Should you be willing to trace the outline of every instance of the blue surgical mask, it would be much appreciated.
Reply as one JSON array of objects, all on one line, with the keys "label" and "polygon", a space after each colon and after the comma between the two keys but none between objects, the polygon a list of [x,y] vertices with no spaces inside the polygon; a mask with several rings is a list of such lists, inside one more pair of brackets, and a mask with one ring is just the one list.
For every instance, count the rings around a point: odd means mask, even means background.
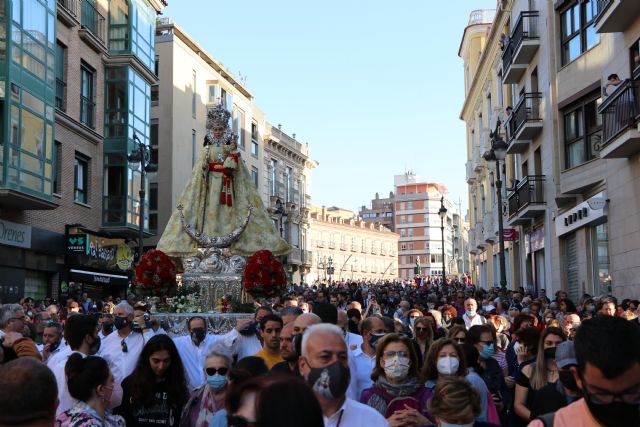
[{"label": "blue surgical mask", "polygon": [[475,311],[471,311],[467,310],[466,313],[466,314],[468,317],[472,317],[476,315],[477,312]]},{"label": "blue surgical mask", "polygon": [[225,376],[218,374],[216,374],[211,376],[207,374],[207,384],[215,391],[217,391],[221,389],[227,384],[228,380],[227,376]]},{"label": "blue surgical mask", "polygon": [[484,359],[488,359],[492,357],[494,353],[494,345],[492,344],[488,345],[483,343],[482,350],[480,353],[480,357]]}]

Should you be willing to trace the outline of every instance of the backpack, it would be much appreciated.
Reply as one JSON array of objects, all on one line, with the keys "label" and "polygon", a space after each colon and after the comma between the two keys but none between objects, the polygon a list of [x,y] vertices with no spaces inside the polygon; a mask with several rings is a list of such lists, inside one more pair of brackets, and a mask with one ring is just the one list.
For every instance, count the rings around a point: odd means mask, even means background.
[{"label": "backpack", "polygon": [[371,392],[380,395],[387,403],[387,407],[384,416],[387,419],[397,411],[406,409],[406,406],[416,410],[424,415],[424,411],[426,407],[426,403],[430,399],[432,392],[423,386],[417,389],[413,396],[405,395],[407,396],[393,396],[381,387],[373,385]]},{"label": "backpack", "polygon": [[541,421],[544,427],[552,427],[554,426],[555,412],[551,412],[540,416],[535,419],[537,419]]}]

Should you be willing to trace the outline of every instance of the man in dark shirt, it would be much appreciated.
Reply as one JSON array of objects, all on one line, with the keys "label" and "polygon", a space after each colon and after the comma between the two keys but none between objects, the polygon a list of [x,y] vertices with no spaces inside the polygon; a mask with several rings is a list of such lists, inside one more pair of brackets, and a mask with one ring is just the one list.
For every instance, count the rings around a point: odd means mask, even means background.
[{"label": "man in dark shirt", "polygon": [[280,346],[281,356],[285,360],[273,366],[270,372],[285,373],[289,373],[299,375],[297,365],[298,355],[295,350],[293,342],[293,321],[284,326],[280,334]]}]

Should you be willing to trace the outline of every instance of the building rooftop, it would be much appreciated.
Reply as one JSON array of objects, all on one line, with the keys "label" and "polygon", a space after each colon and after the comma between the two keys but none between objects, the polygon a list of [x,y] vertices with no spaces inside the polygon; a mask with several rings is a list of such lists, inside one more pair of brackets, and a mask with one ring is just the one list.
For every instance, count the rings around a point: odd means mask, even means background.
[{"label": "building rooftop", "polygon": [[469,20],[468,26],[480,24],[489,24],[493,22],[496,13],[495,9],[482,9],[478,10],[475,10],[471,12]]}]

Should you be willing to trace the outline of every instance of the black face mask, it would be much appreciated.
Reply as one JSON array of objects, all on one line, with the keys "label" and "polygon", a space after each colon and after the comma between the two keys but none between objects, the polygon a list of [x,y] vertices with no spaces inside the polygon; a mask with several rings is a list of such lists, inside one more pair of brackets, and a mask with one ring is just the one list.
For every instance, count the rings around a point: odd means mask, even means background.
[{"label": "black face mask", "polygon": [[615,401],[608,404],[597,404],[592,401],[590,396],[586,389],[582,389],[590,413],[605,427],[612,427],[637,425],[640,420],[640,405],[627,403],[619,401]]},{"label": "black face mask", "polygon": [[555,359],[556,352],[556,348],[554,347],[552,348],[550,348],[544,349],[544,358],[547,359]]},{"label": "black face mask", "polygon": [[58,342],[51,343],[49,346],[49,353],[51,353],[55,351],[59,346],[60,345],[60,341],[56,341]]},{"label": "black face mask", "polygon": [[384,333],[378,334],[373,334],[373,333],[369,335],[369,340],[368,338],[369,344],[374,350],[375,350],[380,339],[385,335]]},{"label": "black face mask", "polygon": [[114,325],[117,330],[120,330],[126,327],[129,323],[128,319],[125,317],[115,316],[114,319]]},{"label": "black face mask", "polygon": [[114,326],[114,324],[110,323],[103,323],[102,328],[104,334],[106,335],[110,334],[113,330]]},{"label": "black face mask", "polygon": [[329,365],[321,368],[315,368],[311,367],[306,382],[316,394],[330,400],[336,400],[343,397],[349,385],[350,379],[350,371],[341,362],[337,361]]},{"label": "black face mask", "polygon": [[100,338],[96,337],[93,337],[94,340],[90,346],[89,351],[91,356],[92,355],[96,355],[99,350],[101,345],[101,341]]},{"label": "black face mask", "polygon": [[196,345],[199,345],[204,340],[206,336],[206,332],[204,328],[193,328],[190,333],[192,339]]},{"label": "black face mask", "polygon": [[559,379],[563,386],[567,389],[573,392],[578,392],[579,390],[572,372],[568,370],[559,369],[558,371]]},{"label": "black face mask", "polygon": [[239,331],[240,334],[244,336],[251,336],[257,334],[258,330],[258,322],[256,321],[251,323],[250,322],[249,326]]}]

